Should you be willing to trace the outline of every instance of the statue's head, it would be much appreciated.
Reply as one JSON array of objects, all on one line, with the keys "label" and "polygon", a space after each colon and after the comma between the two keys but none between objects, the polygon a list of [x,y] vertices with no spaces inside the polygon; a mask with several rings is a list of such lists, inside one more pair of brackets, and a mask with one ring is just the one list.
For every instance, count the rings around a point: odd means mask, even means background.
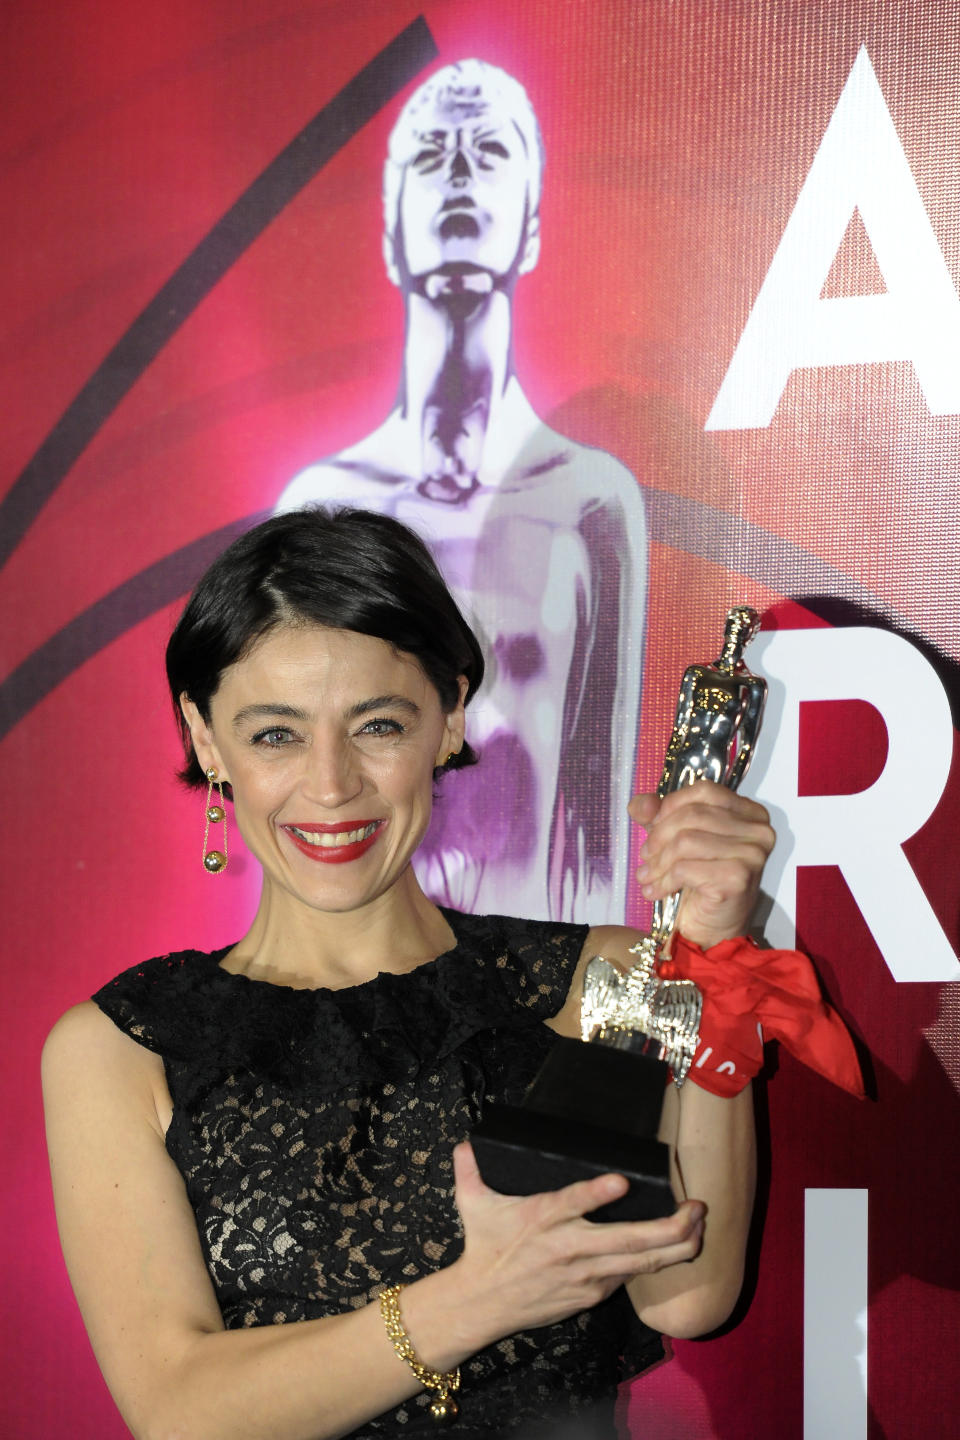
[{"label": "statue's head", "polygon": [[760,615],[749,606],[738,606],[729,610],[725,620],[723,649],[719,664],[724,668],[734,668],[741,663],[743,650],[760,628]]},{"label": "statue's head", "polygon": [[390,136],[383,180],[385,262],[390,279],[403,288],[429,274],[473,271],[508,281],[534,268],[539,254],[539,209],[544,153],[538,124],[523,86],[500,68],[472,58],[443,67],[418,88],[403,109]]}]

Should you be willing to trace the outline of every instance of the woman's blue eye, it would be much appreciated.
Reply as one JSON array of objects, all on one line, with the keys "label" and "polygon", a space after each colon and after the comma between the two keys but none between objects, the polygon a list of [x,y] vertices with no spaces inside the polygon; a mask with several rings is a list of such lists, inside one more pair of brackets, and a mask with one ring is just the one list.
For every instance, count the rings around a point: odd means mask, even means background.
[{"label": "woman's blue eye", "polygon": [[271,748],[279,748],[291,742],[293,738],[291,732],[285,729],[270,729],[258,733],[253,738],[254,744],[263,744]]},{"label": "woman's blue eye", "polygon": [[384,718],[377,718],[366,722],[359,733],[368,735],[381,736],[403,733],[403,727],[395,720]]}]

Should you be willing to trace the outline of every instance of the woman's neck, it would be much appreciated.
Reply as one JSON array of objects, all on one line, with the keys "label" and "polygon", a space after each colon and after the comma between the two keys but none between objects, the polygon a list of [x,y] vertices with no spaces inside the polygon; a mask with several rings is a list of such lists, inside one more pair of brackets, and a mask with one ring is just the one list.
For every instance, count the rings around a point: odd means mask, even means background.
[{"label": "woman's neck", "polygon": [[256,917],[247,933],[221,962],[224,969],[259,980],[295,988],[341,989],[364,983],[381,972],[405,973],[451,949],[455,938],[441,911],[424,895],[411,867],[394,886],[359,909],[341,912],[315,910],[266,879]]}]

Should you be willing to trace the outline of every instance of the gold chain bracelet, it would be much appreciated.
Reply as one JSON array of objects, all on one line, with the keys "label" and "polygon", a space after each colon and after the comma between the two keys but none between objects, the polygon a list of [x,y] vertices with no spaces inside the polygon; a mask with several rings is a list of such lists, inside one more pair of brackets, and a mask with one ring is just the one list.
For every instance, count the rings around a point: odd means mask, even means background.
[{"label": "gold chain bracelet", "polygon": [[453,1396],[460,1386],[460,1369],[445,1373],[434,1371],[424,1366],[418,1359],[403,1324],[400,1313],[399,1296],[404,1286],[397,1284],[379,1293],[379,1305],[388,1335],[399,1358],[407,1364],[417,1380],[426,1389],[437,1393],[430,1406],[430,1414],[437,1423],[445,1424],[455,1420],[459,1412],[459,1407]]}]

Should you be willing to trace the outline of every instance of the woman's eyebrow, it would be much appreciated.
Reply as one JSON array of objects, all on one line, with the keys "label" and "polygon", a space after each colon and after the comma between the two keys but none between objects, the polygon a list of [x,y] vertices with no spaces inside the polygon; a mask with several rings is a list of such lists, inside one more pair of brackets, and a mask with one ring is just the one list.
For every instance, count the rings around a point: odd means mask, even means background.
[{"label": "woman's eyebrow", "polygon": [[[246,705],[235,713],[232,724],[238,729],[251,720],[277,718],[290,719],[305,723],[310,722],[311,715],[301,708],[282,702],[259,702]],[[385,709],[400,710],[416,718],[421,714],[419,705],[404,695],[386,694],[356,702],[346,712],[346,719],[351,720],[376,710]]]},{"label": "woman's eyebrow", "polygon": [[401,710],[415,717],[421,715],[420,707],[408,697],[394,694],[387,694],[361,701],[352,706],[346,713],[348,719],[353,719],[376,710],[384,709]]},{"label": "woman's eyebrow", "polygon": [[233,717],[233,726],[238,728],[251,719],[279,717],[306,722],[310,717],[301,709],[282,702],[262,702],[247,705],[241,708]]}]

